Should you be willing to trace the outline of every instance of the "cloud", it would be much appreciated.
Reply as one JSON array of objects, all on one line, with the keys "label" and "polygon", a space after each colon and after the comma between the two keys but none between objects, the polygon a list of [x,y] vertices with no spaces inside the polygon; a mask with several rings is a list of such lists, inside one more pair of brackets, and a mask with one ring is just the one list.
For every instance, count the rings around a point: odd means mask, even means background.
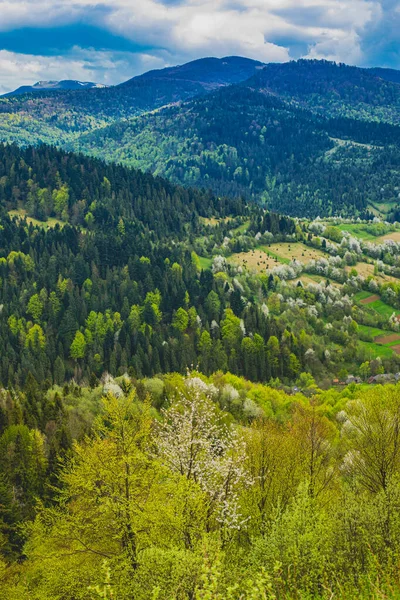
[{"label": "cloud", "polygon": [[163,67],[164,63],[163,59],[144,53],[138,54],[89,50],[76,47],[66,56],[41,56],[15,53],[0,49],[0,70],[1,74],[0,93],[4,93],[22,85],[29,85],[40,80],[51,80],[74,79],[82,81],[91,81],[111,85],[130,78],[134,75],[151,69]]},{"label": "cloud", "polygon": [[[51,56],[59,65],[63,76],[73,77],[76,72],[90,73],[98,81],[118,82],[137,73],[140,68],[148,64],[162,66],[182,63],[203,56],[243,55],[265,61],[284,61],[302,56],[333,59],[361,65],[384,64],[400,67],[400,55],[398,37],[400,22],[399,0],[99,0],[0,0],[0,48],[14,54],[13,62],[18,63],[18,53],[29,55],[19,62],[35,66],[34,72],[53,72]],[[14,84],[11,75],[2,84],[14,87],[29,70],[15,71]],[[111,71],[106,74],[102,59]]]},{"label": "cloud", "polygon": [[369,25],[361,42],[361,47],[365,61],[371,64],[375,64],[381,66],[400,68],[400,41],[399,37],[400,25],[400,4],[399,0],[382,0],[380,4],[380,13],[379,18],[373,20]]}]

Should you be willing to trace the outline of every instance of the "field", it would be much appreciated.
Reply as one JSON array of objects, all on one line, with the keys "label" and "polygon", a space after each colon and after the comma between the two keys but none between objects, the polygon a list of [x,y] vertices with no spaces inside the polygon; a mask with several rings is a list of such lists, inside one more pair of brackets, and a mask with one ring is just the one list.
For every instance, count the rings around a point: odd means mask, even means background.
[{"label": "field", "polygon": [[250,221],[245,221],[243,224],[238,227],[233,229],[232,232],[235,233],[244,233],[248,228],[250,224]]},{"label": "field", "polygon": [[375,339],[375,338],[386,335],[391,335],[389,334],[393,333],[388,330],[383,330],[379,328],[359,324],[358,327],[359,332],[366,335],[370,336]]},{"label": "field", "polygon": [[232,217],[218,218],[212,217],[210,218],[200,217],[200,219],[204,224],[209,225],[213,227],[217,226],[220,223],[224,223],[228,222],[232,220]]},{"label": "field", "polygon": [[367,231],[365,230],[365,226],[358,224],[353,224],[342,224],[338,225],[338,229],[348,232],[354,236],[362,240],[369,241],[376,240],[376,237]]},{"label": "field", "polygon": [[[298,278],[289,282],[295,284],[296,284],[300,281],[305,285],[326,282],[327,278],[312,274],[303,274]],[[335,287],[341,288],[343,284],[336,282],[332,280],[329,280],[331,285]]]},{"label": "field", "polygon": [[277,264],[272,257],[268,257],[264,252],[257,250],[253,252],[243,252],[234,254],[230,257],[229,257],[228,261],[238,266],[242,266],[247,268],[248,270],[257,272],[258,273],[265,273],[267,269],[271,269]]},{"label": "field", "polygon": [[391,358],[393,355],[393,349],[390,347],[378,344],[374,342],[369,342],[359,341],[359,345],[365,352],[365,356],[367,360],[371,360],[379,357],[384,358]]},{"label": "field", "polygon": [[390,318],[393,313],[398,314],[398,311],[391,306],[383,302],[378,295],[375,294],[373,295],[365,291],[363,291],[358,293],[354,296],[354,300],[365,306],[367,306],[382,316]]},{"label": "field", "polygon": [[[394,352],[400,355],[400,334],[390,331],[363,325],[359,325],[358,329],[360,333],[368,336],[374,340],[372,341],[362,341],[364,348],[368,348],[370,352],[372,352],[374,357],[378,356],[385,357],[389,357]],[[364,345],[368,344],[368,346]]]},{"label": "field", "polygon": [[373,214],[379,218],[386,218],[389,212],[395,208],[397,204],[396,200],[392,202],[387,201],[389,202],[374,203],[370,203],[368,208]]},{"label": "field", "polygon": [[206,257],[202,257],[200,256],[198,257],[201,269],[204,270],[210,269],[212,264],[212,259]]},{"label": "field", "polygon": [[50,228],[54,228],[58,224],[62,228],[65,224],[64,222],[55,218],[49,217],[47,221],[40,221],[34,218],[30,217],[26,215],[26,211],[22,209],[17,210],[12,210],[8,212],[10,217],[17,217],[20,219],[26,219],[27,223],[36,226],[42,227],[46,229]]},{"label": "field", "polygon": [[369,295],[365,297],[364,297],[359,300],[360,302],[360,304],[367,305],[368,305],[376,301],[380,300],[380,297],[377,295]]},{"label": "field", "polygon": [[400,242],[400,231],[394,231],[385,235],[375,238],[374,242],[379,243],[381,243],[388,240],[392,240],[396,242]]},{"label": "field", "polygon": [[354,295],[354,299],[356,302],[360,302],[361,301],[372,297],[371,293],[367,291],[361,291]]},{"label": "field", "polygon": [[279,264],[288,264],[295,259],[305,264],[312,259],[317,259],[326,256],[323,251],[310,248],[304,244],[296,242],[294,243],[277,243],[258,247],[254,250],[233,254],[228,260],[234,264],[244,266],[248,269],[260,273],[272,269]]},{"label": "field", "polygon": [[259,247],[260,249],[274,257],[278,257],[278,261],[280,258],[282,262],[289,262],[294,259],[304,263],[306,263],[313,259],[316,260],[322,257],[328,256],[324,252],[324,251],[309,247],[304,244],[299,242],[293,243],[277,243]]},{"label": "field", "polygon": [[397,342],[397,345],[400,341],[400,335],[396,333],[392,333],[385,335],[379,336],[375,338],[375,342],[380,344],[387,345],[392,345],[392,344]]},{"label": "field", "polygon": [[373,276],[379,284],[391,282],[399,283],[399,279],[381,272],[375,275],[374,272],[374,264],[364,262],[360,262],[353,266],[348,266],[344,269],[349,273],[352,269],[356,270],[358,274],[366,278],[369,276]]},{"label": "field", "polygon": [[396,312],[394,308],[388,305],[381,300],[380,299],[376,300],[375,300],[370,303],[368,303],[368,306],[382,316],[389,318],[390,318],[393,313]]}]

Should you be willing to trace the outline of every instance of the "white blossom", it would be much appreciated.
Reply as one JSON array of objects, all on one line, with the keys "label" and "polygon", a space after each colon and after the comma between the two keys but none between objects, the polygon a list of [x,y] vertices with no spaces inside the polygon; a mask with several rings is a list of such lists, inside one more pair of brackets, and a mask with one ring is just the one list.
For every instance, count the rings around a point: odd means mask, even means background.
[{"label": "white blossom", "polygon": [[227,270],[227,263],[226,258],[220,255],[219,255],[214,258],[212,265],[212,272],[215,273],[222,272],[226,272]]},{"label": "white blossom", "polygon": [[245,468],[246,451],[244,441],[236,428],[223,423],[213,403],[195,387],[190,392],[189,397],[182,395],[177,403],[173,404],[167,411],[163,411],[163,422],[158,425],[156,433],[156,443],[158,456],[168,467],[182,476],[197,483],[207,495],[209,505],[208,514],[213,516],[228,529],[240,529],[246,520],[240,512],[239,493],[240,489],[253,483]]}]

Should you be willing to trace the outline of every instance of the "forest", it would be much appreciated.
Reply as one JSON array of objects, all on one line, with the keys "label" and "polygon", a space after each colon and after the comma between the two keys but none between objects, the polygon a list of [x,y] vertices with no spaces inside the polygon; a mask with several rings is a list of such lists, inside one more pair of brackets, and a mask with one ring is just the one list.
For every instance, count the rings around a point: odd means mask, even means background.
[{"label": "forest", "polygon": [[219,195],[239,196],[262,203],[267,208],[296,216],[308,217],[340,215],[349,216],[362,216],[372,203],[398,202],[399,147],[400,127],[386,123],[362,121],[342,116],[324,117],[286,103],[272,95],[244,86],[231,86],[178,107],[174,106],[83,135],[71,147],[107,160],[119,162],[153,172],[180,184],[211,188]]},{"label": "forest", "polygon": [[399,225],[378,220],[298,220],[267,211],[257,205],[174,184],[133,169],[47,147],[21,149],[5,145],[0,148],[0,586],[4,599],[92,600],[96,598],[188,600],[212,599],[379,598],[399,595],[399,407],[397,385],[400,375],[400,260]]},{"label": "forest", "polygon": [[398,83],[390,69],[380,73],[314,60],[268,66],[234,58],[222,64],[211,59],[147,74],[115,88],[0,98],[0,238],[0,599],[11,600],[351,600],[400,599],[400,247]]},{"label": "forest", "polygon": [[[323,392],[315,386],[311,400],[299,393],[290,397],[284,392],[221,371],[208,378],[195,371],[184,376],[173,374],[135,381],[126,375],[115,379],[108,375],[93,389],[72,383],[53,387],[44,393],[31,381],[23,393],[2,391],[1,447],[1,540],[0,580],[3,598],[92,600],[96,598],[193,599],[397,598],[399,593],[399,400],[397,386],[386,385],[367,390],[353,384],[344,390]],[[31,420],[32,405],[41,409],[41,420]]]},{"label": "forest", "polygon": [[17,143],[23,147],[45,143],[148,171],[182,185],[211,189],[216,195],[255,201],[270,210],[301,217],[333,216],[364,217],[374,204],[392,205],[385,215],[392,221],[399,197],[400,88],[395,71],[357,68],[321,60],[301,60],[267,65],[234,57],[221,60],[203,59],[169,69],[151,71],[117,86],[102,89],[28,94],[0,98],[0,141]]}]

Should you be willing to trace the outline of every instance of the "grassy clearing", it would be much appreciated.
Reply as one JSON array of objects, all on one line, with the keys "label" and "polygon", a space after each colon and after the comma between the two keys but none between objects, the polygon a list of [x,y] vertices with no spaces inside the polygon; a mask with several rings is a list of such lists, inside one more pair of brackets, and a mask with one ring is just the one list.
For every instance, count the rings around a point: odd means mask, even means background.
[{"label": "grassy clearing", "polygon": [[212,259],[206,257],[202,257],[200,256],[198,257],[200,266],[202,270],[206,270],[211,268],[212,263]]},{"label": "grassy clearing", "polygon": [[349,273],[352,269],[356,270],[358,274],[366,278],[369,276],[373,276],[379,284],[391,282],[399,283],[399,279],[381,272],[375,275],[374,270],[375,265],[372,263],[360,262],[353,266],[348,266],[344,269]]},{"label": "grassy clearing", "polygon": [[267,269],[271,269],[277,265],[277,262],[274,261],[275,257],[269,256],[269,258],[265,252],[258,250],[253,251],[237,253],[231,255],[228,259],[228,261],[238,266],[244,267],[251,271],[254,271],[258,273],[265,273]]},{"label": "grassy clearing", "polygon": [[371,292],[365,291],[361,291],[356,294],[353,296],[355,302],[359,302],[359,301],[367,299],[371,297],[372,296]]},{"label": "grassy clearing", "polygon": [[397,202],[393,201],[395,202],[372,203],[370,203],[368,207],[371,212],[376,216],[380,218],[386,218],[386,217],[391,210],[397,205]]},{"label": "grassy clearing", "polygon": [[250,221],[247,221],[243,223],[243,224],[236,228],[231,230],[234,233],[244,233],[248,229],[250,225]]},{"label": "grassy clearing", "polygon": [[375,301],[368,304],[368,308],[369,306],[371,308],[380,315],[385,317],[390,318],[393,313],[396,312],[394,308],[386,304],[381,300],[375,300]]},{"label": "grassy clearing", "polygon": [[281,262],[289,262],[295,259],[305,264],[313,259],[316,260],[322,257],[326,257],[328,255],[322,250],[316,249],[299,242],[290,243],[286,242],[275,243],[258,247],[261,250],[281,260]]},{"label": "grassy clearing", "polygon": [[359,332],[372,337],[372,338],[376,338],[380,336],[384,336],[393,333],[388,330],[384,330],[379,328],[363,325],[359,324],[358,327]]},{"label": "grassy clearing", "polygon": [[12,210],[8,212],[10,217],[17,217],[20,219],[26,219],[27,223],[47,229],[53,228],[58,224],[62,228],[65,224],[64,222],[58,219],[51,217],[49,217],[47,221],[41,221],[26,215],[26,211],[23,209],[16,210]]},{"label": "grassy clearing", "polygon": [[364,228],[367,226],[360,224],[341,224],[337,226],[341,231],[345,231],[350,233],[356,237],[360,238],[360,239],[369,241],[376,240],[376,237],[370,233]]},{"label": "grassy clearing", "polygon": [[360,302],[366,308],[371,308],[380,315],[389,319],[393,313],[399,314],[393,307],[383,302],[378,295],[363,291],[354,295],[354,302]]},{"label": "grassy clearing", "polygon": [[[288,282],[297,285],[300,280],[306,287],[309,284],[313,284],[317,283],[326,282],[327,278],[312,274],[302,274],[300,277],[294,280],[291,280]],[[329,280],[331,285],[339,288],[342,287],[342,284],[334,281],[333,280]]]},{"label": "grassy clearing", "polygon": [[362,325],[358,325],[358,332],[373,338],[373,343],[390,348],[394,347],[399,346],[400,342],[400,334],[392,331],[387,330],[383,330],[378,328]]},{"label": "grassy clearing", "polygon": [[218,218],[212,217],[210,218],[200,217],[200,220],[205,224],[214,227],[221,223],[226,223],[232,220],[232,217],[227,216],[229,217],[222,218]]},{"label": "grassy clearing", "polygon": [[389,233],[379,237],[375,238],[374,242],[378,243],[382,243],[388,240],[392,240],[396,242],[400,242],[400,231],[392,231],[394,232],[389,232]]},{"label": "grassy clearing", "polygon": [[359,341],[359,347],[365,351],[366,357],[369,360],[375,359],[379,357],[384,358],[391,358],[393,355],[393,351],[391,347],[378,344],[374,342],[369,342]]}]

